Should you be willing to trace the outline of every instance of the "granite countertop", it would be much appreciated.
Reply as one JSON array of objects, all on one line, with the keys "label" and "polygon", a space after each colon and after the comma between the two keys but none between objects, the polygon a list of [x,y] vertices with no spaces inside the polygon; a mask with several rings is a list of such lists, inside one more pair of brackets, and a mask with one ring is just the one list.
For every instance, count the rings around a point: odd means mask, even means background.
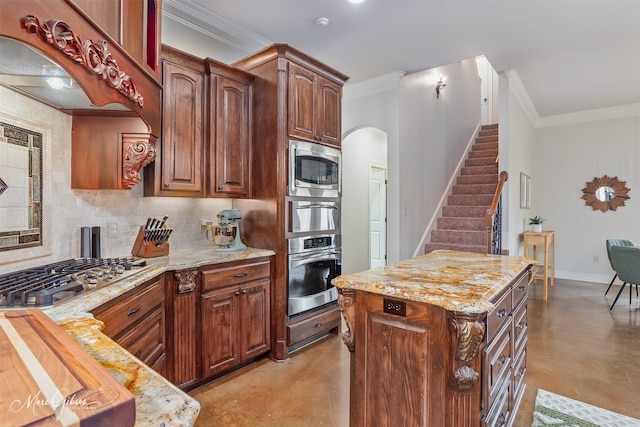
[{"label": "granite countertop", "polygon": [[94,319],[90,311],[165,272],[194,268],[202,266],[274,255],[274,251],[249,248],[239,251],[220,252],[212,248],[174,252],[166,256],[147,259],[147,267],[143,268],[140,273],[128,277],[108,286],[83,294],[42,310],[53,320],[85,350],[133,393],[136,405],[136,426],[193,426],[200,410],[199,402],[182,391],[136,358],[101,332],[103,325],[101,321]]},{"label": "granite countertop", "polygon": [[393,264],[350,275],[342,275],[331,281],[337,288],[359,290],[407,300],[427,303],[442,307],[449,311],[475,313],[489,312],[494,306],[490,299],[499,293],[517,276],[531,264],[536,264],[535,260],[517,256],[505,256],[442,250],[438,250],[430,253]]}]

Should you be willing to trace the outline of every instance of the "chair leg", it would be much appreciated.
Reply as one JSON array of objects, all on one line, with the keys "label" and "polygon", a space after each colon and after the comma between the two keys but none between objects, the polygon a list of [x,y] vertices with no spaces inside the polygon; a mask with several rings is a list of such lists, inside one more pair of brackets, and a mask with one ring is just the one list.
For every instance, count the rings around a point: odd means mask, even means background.
[{"label": "chair leg", "polygon": [[617,277],[617,273],[616,273],[613,278],[608,287],[605,293],[606,296],[608,292],[612,286],[614,282]]},{"label": "chair leg", "polygon": [[610,312],[612,310],[620,296],[622,292],[623,291],[626,284],[626,282],[621,286],[620,290],[617,295],[613,303],[610,308]]}]

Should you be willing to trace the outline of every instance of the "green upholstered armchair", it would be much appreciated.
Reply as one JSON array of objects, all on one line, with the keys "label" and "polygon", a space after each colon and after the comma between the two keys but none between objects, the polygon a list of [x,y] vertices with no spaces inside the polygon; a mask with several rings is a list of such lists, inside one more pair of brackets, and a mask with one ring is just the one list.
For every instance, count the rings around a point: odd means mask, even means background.
[{"label": "green upholstered armchair", "polygon": [[636,286],[636,296],[638,296],[638,286],[640,283],[640,247],[624,246],[612,246],[611,251],[611,259],[613,267],[623,284],[614,301],[610,308],[612,310],[621,294],[626,284],[629,283],[629,299],[631,305],[632,291],[633,284]]},{"label": "green upholstered armchair", "polygon": [[[634,242],[630,240],[618,239],[606,239],[606,245],[608,258],[612,268],[614,269],[611,257],[611,247],[616,246],[635,246]],[[605,293],[606,296],[618,275],[616,271]]]}]

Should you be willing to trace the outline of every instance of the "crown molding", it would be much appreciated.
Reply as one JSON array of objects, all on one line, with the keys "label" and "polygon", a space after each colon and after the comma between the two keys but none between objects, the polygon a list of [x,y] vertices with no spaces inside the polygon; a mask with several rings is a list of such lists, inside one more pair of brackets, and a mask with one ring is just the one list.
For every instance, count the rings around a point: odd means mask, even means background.
[{"label": "crown molding", "polygon": [[525,112],[525,113],[531,122],[535,126],[540,117],[517,71],[512,69],[508,70],[505,70],[502,74],[506,77],[509,91],[513,94]]},{"label": "crown molding", "polygon": [[573,124],[603,120],[608,120],[627,117],[640,116],[640,102],[634,104],[630,104],[612,107],[588,110],[577,112],[554,115],[541,117],[535,124],[536,128],[541,128],[559,126]]},{"label": "crown molding", "polygon": [[398,89],[400,85],[400,82],[406,73],[405,71],[397,71],[391,73],[356,83],[349,83],[344,86],[343,93],[343,101],[348,101],[390,90]]},{"label": "crown molding", "polygon": [[226,19],[190,0],[163,0],[162,5],[162,16],[173,20],[243,52],[250,53],[257,51],[273,43],[272,42]]}]

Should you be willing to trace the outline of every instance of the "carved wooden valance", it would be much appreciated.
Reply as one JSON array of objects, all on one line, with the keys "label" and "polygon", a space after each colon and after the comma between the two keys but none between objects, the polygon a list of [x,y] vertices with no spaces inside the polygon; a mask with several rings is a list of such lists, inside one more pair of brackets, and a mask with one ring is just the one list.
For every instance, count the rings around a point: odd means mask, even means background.
[{"label": "carved wooden valance", "polygon": [[43,22],[31,14],[22,18],[22,26],[29,32],[38,34],[49,44],[57,48],[75,62],[82,65],[87,69],[106,81],[110,86],[117,90],[123,95],[141,107],[144,107],[144,98],[138,91],[135,83],[128,74],[122,71],[108,49],[106,40],[97,41],[83,40],[64,22],[60,20],[51,20]]}]

